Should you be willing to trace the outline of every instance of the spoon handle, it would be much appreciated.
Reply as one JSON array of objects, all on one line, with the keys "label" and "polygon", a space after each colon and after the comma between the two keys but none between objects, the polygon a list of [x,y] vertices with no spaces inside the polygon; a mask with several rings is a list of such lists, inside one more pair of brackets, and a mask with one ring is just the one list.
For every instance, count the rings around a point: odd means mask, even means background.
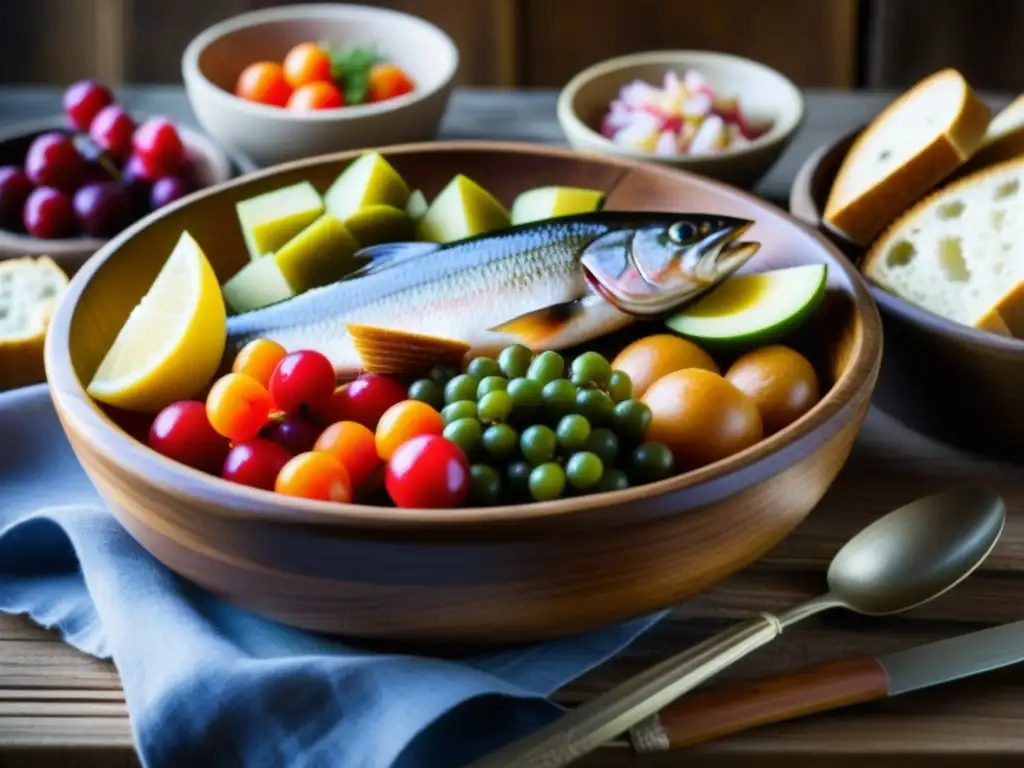
[{"label": "spoon handle", "polygon": [[632,727],[704,681],[781,634],[783,625],[775,615],[762,613],[658,664],[561,717],[548,726],[473,763],[470,768],[557,768],[568,764]]}]

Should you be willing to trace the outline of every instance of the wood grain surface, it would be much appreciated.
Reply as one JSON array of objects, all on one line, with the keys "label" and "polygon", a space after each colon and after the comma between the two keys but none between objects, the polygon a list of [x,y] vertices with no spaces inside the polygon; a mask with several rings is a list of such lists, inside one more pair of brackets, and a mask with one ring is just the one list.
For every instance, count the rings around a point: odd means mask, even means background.
[{"label": "wood grain surface", "polygon": [[[987,484],[1002,493],[1010,511],[1003,539],[981,570],[949,594],[904,616],[870,619],[834,612],[810,620],[710,683],[708,689],[729,681],[751,680],[803,666],[860,655],[883,653],[1021,618],[1024,583],[1024,483],[1019,467],[983,461],[916,434],[879,411],[871,409],[847,465],[817,508],[791,536],[758,562],[684,604],[615,659],[559,691],[557,699],[570,707],[758,610],[778,610],[821,591],[828,560],[851,535],[883,513],[917,497],[959,484]],[[1019,766],[1024,758],[1024,665],[884,701],[761,728],[670,753],[634,758],[628,748],[609,746],[580,764],[596,768],[676,766],[707,768],[821,767],[923,768]],[[0,616],[0,766],[133,766],[129,723],[123,709],[117,674],[112,665],[86,657],[21,617]],[[493,137],[560,143],[552,93],[510,95],[494,92],[458,91],[444,127],[448,138]],[[808,93],[808,118],[801,135],[760,187],[761,194],[783,204],[796,169],[812,149],[866,121],[892,97],[891,93],[852,96],[823,92]],[[55,92],[30,89],[0,89],[0,123],[51,113]],[[131,89],[125,101],[187,118],[184,95],[175,89]],[[1008,99],[992,97],[994,106]]]}]

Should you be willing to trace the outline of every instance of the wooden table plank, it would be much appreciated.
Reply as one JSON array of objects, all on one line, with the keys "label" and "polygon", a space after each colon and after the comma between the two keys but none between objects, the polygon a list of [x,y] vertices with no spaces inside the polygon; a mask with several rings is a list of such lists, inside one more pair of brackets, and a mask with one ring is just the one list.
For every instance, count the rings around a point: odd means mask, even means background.
[{"label": "wooden table plank", "polygon": [[[985,483],[1002,492],[1011,511],[1003,538],[983,568],[971,579],[938,600],[900,617],[867,619],[836,611],[810,619],[730,670],[717,681],[754,678],[853,654],[886,652],[1023,617],[1020,595],[1024,592],[1024,515],[1024,477],[1019,468],[992,464],[966,456],[909,431],[879,411],[872,410],[847,466],[820,505],[788,539],[756,564],[682,606],[613,661],[568,686],[556,698],[570,705],[588,698],[665,657],[759,610],[778,610],[822,590],[827,561],[849,536],[889,509],[950,485]],[[829,768],[864,765],[881,766],[1020,765],[1024,753],[1024,665],[928,691],[752,731],[668,755],[631,759],[629,749],[606,748],[579,764],[596,768],[628,765],[649,766],[821,766],[824,754]],[[111,664],[86,657],[21,617],[0,616],[0,768],[6,765],[131,765],[131,737],[115,670]],[[457,92],[444,122],[445,138],[491,138],[561,143],[553,93]],[[838,94],[810,90],[806,122],[794,142],[756,191],[783,205],[795,170],[812,149],[872,117],[893,94]],[[0,88],[0,125],[54,113],[58,96],[55,90]],[[123,94],[129,107],[192,121],[183,92],[170,88],[133,88]],[[997,107],[1007,100],[994,96],[989,102]]]}]

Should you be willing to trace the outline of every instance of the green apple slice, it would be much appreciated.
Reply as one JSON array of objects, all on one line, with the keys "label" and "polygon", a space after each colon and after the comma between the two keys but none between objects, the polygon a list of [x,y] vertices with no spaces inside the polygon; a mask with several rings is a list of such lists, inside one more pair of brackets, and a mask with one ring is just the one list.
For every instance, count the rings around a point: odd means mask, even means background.
[{"label": "green apple slice", "polygon": [[323,200],[310,182],[299,183],[270,191],[236,203],[236,210],[245,243],[251,259],[257,259],[274,252],[321,215],[324,209]]},{"label": "green apple slice", "polygon": [[429,207],[425,194],[420,189],[416,189],[411,192],[405,210],[409,218],[414,222],[419,220],[427,211]]},{"label": "green apple slice", "polygon": [[546,186],[525,190],[516,197],[511,208],[511,222],[514,226],[530,222],[563,216],[585,213],[600,210],[606,199],[605,193],[598,190],[575,187],[555,186]]},{"label": "green apple slice", "polygon": [[434,199],[417,223],[416,233],[419,240],[440,243],[446,243],[509,227],[509,214],[499,201],[488,191],[464,175],[458,173]]},{"label": "green apple slice", "polygon": [[825,293],[827,270],[824,264],[812,264],[730,277],[704,296],[666,320],[667,327],[679,334],[696,341],[717,342],[760,342],[783,335],[799,325],[819,304]]},{"label": "green apple slice", "polygon": [[390,206],[404,211],[410,193],[407,185],[400,175],[379,152],[370,152],[362,155],[345,168],[324,194],[324,203],[327,210],[344,223],[362,208],[379,205]]}]

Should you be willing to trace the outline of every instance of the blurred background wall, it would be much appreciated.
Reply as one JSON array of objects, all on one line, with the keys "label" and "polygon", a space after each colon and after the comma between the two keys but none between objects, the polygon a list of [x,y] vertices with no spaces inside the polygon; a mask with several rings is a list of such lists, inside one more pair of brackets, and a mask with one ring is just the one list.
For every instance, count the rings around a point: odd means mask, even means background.
[{"label": "blurred background wall", "polygon": [[[399,9],[430,19],[451,34],[462,53],[461,85],[501,87],[561,87],[572,74],[599,60],[622,53],[658,48],[710,48],[752,57],[779,69],[804,87],[867,88],[902,88],[941,66],[957,66],[979,90],[1024,91],[1024,70],[1019,53],[1024,47],[1024,0],[667,0],[361,0],[365,3]],[[181,52],[190,38],[211,23],[250,9],[285,4],[289,0],[0,0],[0,81],[65,84],[81,77],[94,76],[111,83],[178,83]]]}]

